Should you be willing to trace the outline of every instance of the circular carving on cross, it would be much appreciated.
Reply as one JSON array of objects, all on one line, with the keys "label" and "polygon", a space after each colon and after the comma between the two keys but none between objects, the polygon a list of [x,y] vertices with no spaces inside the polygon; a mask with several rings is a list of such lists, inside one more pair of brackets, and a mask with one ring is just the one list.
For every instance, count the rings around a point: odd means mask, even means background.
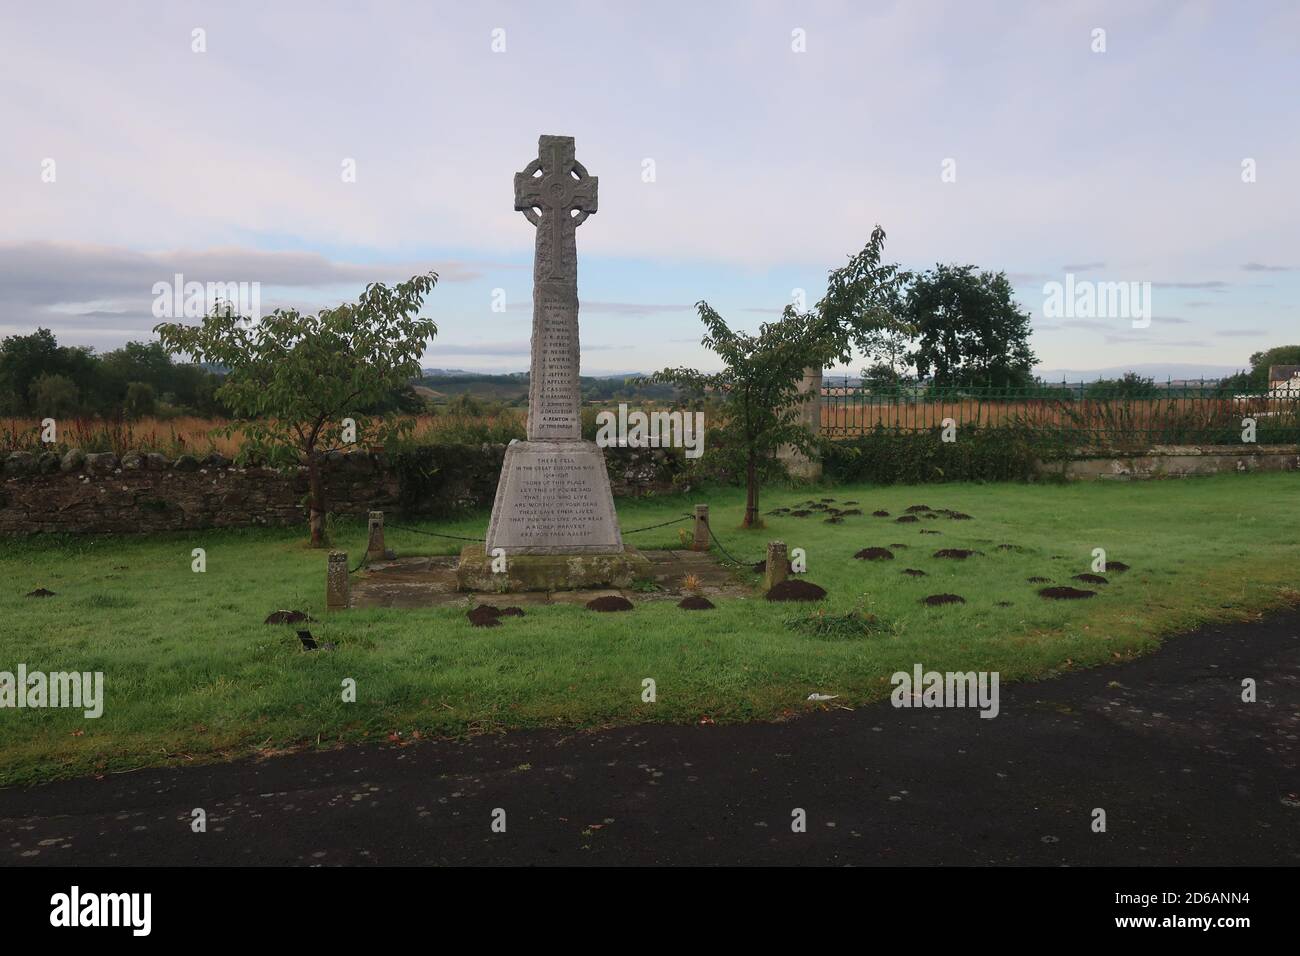
[{"label": "circular carving on cross", "polygon": [[539,155],[515,176],[515,207],[535,226],[540,225],[542,218],[549,216],[570,222],[576,227],[597,209],[597,178],[589,175],[586,169],[574,156],[574,142],[572,137],[542,136],[539,141]]},{"label": "circular carving on cross", "polygon": [[566,184],[565,179],[572,179],[566,175],[559,175],[554,172],[545,178],[543,189],[550,202],[551,207],[557,211],[567,209],[573,199],[573,190]]}]

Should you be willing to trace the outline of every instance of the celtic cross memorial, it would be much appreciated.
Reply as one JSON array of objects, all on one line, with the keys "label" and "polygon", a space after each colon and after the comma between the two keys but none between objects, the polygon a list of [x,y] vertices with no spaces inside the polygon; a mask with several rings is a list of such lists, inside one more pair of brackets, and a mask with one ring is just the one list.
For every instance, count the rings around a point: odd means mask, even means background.
[{"label": "celtic cross memorial", "polygon": [[527,441],[513,441],[506,450],[486,543],[487,554],[500,547],[506,555],[622,554],[624,550],[601,448],[581,437],[576,229],[597,210],[597,182],[576,159],[573,137],[544,135],[539,139],[538,154],[514,179],[515,206],[536,229]]}]

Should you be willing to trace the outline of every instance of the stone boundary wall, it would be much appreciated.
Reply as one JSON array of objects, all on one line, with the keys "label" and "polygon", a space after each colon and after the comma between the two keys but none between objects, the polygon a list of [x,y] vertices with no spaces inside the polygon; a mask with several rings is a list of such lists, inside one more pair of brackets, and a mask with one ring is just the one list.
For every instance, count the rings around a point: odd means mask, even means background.
[{"label": "stone boundary wall", "polygon": [[1172,446],[1155,446],[1141,454],[1123,455],[1104,454],[1083,449],[1070,461],[1042,464],[1044,473],[1062,472],[1071,479],[1124,480],[1202,476],[1234,472],[1273,471],[1300,471],[1300,446],[1290,445],[1241,445]]},{"label": "stone boundary wall", "polygon": [[[0,486],[0,536],[46,533],[148,533],[171,530],[306,525],[307,469],[289,473],[259,466],[239,467],[216,452],[201,459],[185,454],[173,460],[157,453],[85,454],[75,449],[65,454],[14,452],[3,458]],[[467,446],[464,454],[448,454],[412,507],[402,508],[402,468],[382,453],[332,453],[324,459],[323,476],[331,514],[364,516],[370,510],[433,516],[490,507],[506,445]],[[606,449],[606,459],[615,495],[634,496],[669,491],[681,467],[673,453],[664,449]]]}]

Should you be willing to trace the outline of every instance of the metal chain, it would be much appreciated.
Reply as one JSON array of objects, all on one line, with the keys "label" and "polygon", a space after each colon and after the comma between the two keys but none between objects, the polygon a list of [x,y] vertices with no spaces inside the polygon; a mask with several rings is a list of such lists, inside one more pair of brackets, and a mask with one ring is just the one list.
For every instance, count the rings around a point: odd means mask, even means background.
[{"label": "metal chain", "polygon": [[621,532],[625,535],[637,533],[663,527],[670,525],[679,523],[684,520],[692,520],[695,516],[691,514],[686,514],[681,517],[655,525]]},{"label": "metal chain", "polygon": [[412,533],[451,539],[475,542],[484,542],[486,538],[473,538],[432,532],[392,525],[385,526],[394,530],[405,531]]},{"label": "metal chain", "polygon": [[747,564],[751,565],[757,562],[745,562],[736,558],[727,551],[712,530],[711,523],[706,519],[705,525],[709,533],[710,537],[720,550],[732,563],[743,566]]}]

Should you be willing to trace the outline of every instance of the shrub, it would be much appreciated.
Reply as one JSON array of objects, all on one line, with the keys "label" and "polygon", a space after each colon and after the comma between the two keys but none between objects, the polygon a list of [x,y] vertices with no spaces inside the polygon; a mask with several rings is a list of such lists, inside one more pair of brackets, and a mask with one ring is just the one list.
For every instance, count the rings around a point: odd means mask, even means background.
[{"label": "shrub", "polygon": [[924,431],[904,431],[877,426],[870,432],[849,441],[825,443],[823,455],[823,469],[826,477],[835,482],[916,483],[968,480],[996,481],[1015,480],[1028,481],[1038,476],[1038,460],[1052,460],[1064,453],[1049,441],[1021,426],[1003,426],[966,430],[956,442],[942,442],[940,427]]}]

